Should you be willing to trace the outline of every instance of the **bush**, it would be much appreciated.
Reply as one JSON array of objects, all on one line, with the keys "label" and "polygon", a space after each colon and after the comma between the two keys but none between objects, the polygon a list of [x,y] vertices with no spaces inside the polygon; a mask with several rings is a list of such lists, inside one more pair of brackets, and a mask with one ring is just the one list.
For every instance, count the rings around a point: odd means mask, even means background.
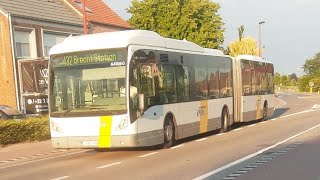
[{"label": "bush", "polygon": [[49,121],[47,116],[43,117],[33,117],[21,120],[0,120],[0,146],[16,143],[25,142],[30,142],[46,140],[50,138],[50,132]]}]

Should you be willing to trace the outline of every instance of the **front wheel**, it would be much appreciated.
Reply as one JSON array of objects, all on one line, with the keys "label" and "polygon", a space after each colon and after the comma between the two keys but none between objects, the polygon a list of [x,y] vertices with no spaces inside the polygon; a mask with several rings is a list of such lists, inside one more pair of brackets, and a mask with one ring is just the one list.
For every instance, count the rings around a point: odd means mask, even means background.
[{"label": "front wheel", "polygon": [[169,148],[173,146],[175,139],[175,128],[173,123],[171,119],[170,120],[166,120],[164,126],[164,141],[163,148]]},{"label": "front wheel", "polygon": [[222,113],[221,120],[221,128],[220,132],[223,133],[228,131],[229,129],[229,120],[228,111],[225,109],[224,108]]}]

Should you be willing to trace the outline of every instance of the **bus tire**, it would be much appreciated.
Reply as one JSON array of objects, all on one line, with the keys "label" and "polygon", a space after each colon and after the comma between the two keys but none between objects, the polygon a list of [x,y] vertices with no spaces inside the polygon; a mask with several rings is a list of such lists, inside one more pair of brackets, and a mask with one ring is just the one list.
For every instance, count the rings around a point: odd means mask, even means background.
[{"label": "bus tire", "polygon": [[164,135],[164,141],[163,148],[166,149],[172,147],[175,141],[175,129],[173,121],[170,117],[170,116],[166,118],[164,125],[163,133]]},{"label": "bus tire", "polygon": [[263,114],[262,121],[263,121],[267,120],[268,112],[268,105],[266,101],[264,104],[263,110]]},{"label": "bus tire", "polygon": [[223,109],[221,116],[221,128],[220,133],[223,133],[228,131],[229,129],[229,116],[227,108],[226,107],[224,108]]}]

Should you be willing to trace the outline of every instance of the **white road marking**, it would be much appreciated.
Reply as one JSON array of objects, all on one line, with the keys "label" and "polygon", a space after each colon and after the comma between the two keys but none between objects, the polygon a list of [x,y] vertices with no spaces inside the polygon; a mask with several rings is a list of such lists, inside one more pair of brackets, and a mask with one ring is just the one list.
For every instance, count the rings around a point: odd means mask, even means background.
[{"label": "white road marking", "polygon": [[113,164],[104,165],[96,168],[101,169],[113,166],[121,164],[123,162],[115,162],[117,163],[111,163]]},{"label": "white road marking", "polygon": [[275,108],[279,108],[286,105],[287,103],[284,101],[280,99],[277,99],[283,103],[284,104],[277,107]]},{"label": "white road marking", "polygon": [[204,179],[221,171],[231,167],[242,162],[247,160],[260,154],[264,152],[282,144],[303,134],[304,134],[316,128],[320,127],[320,124],[319,124],[315,126],[297,134],[288,138],[273,145],[256,152],[256,153],[251,154],[235,161],[219,168],[205,174],[194,179],[195,180],[200,180]]},{"label": "white road marking", "polygon": [[237,177],[227,177],[225,178],[221,179],[223,180],[232,180],[236,178]]},{"label": "white road marking", "polygon": [[169,148],[171,149],[176,149],[184,146],[185,145],[181,144],[180,145]]},{"label": "white road marking", "polygon": [[216,136],[221,136],[225,134],[226,133],[221,133]]},{"label": "white road marking", "polygon": [[196,140],[195,141],[199,142],[209,139],[207,138],[204,138]]},{"label": "white road marking", "polygon": [[83,153],[91,150],[81,150],[83,151],[79,151],[66,154],[56,156],[40,159],[31,161],[19,163],[12,165],[8,166],[0,167],[0,169],[4,169],[17,166],[28,164],[36,162],[40,162],[41,161],[53,159],[67,156],[77,154]]},{"label": "white road marking", "polygon": [[239,128],[232,131],[238,131],[244,128]]},{"label": "white road marking", "polygon": [[63,176],[61,177],[60,177],[52,179],[50,180],[61,180],[69,178],[69,176]]},{"label": "white road marking", "polygon": [[296,115],[305,113],[310,112],[312,111],[310,110],[307,110],[303,111],[291,114],[283,116],[280,116],[280,118],[284,118]]},{"label": "white road marking", "polygon": [[15,161],[20,160],[16,158],[15,159],[11,159],[8,161]]},{"label": "white road marking", "polygon": [[142,158],[150,156],[158,153],[159,152],[153,152],[151,153],[139,156],[138,157]]},{"label": "white road marking", "polygon": [[311,100],[307,98],[315,98],[313,97],[297,97],[304,100],[313,102],[317,103],[317,101]]},{"label": "white road marking", "polygon": [[0,163],[7,163],[11,161],[9,161],[0,161]]},{"label": "white road marking", "polygon": [[266,121],[262,121],[264,122],[260,122],[260,124],[263,124],[268,122]]},{"label": "white road marking", "polygon": [[248,127],[252,127],[257,125],[255,124],[251,124],[253,125],[249,125]]}]

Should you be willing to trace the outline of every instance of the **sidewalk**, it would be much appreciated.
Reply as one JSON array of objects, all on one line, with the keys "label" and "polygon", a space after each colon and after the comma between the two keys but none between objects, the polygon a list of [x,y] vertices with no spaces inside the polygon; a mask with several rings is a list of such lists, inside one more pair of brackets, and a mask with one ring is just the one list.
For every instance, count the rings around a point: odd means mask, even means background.
[{"label": "sidewalk", "polygon": [[10,145],[0,148],[0,162],[3,161],[11,160],[16,159],[21,159],[33,156],[37,156],[46,154],[47,153],[51,153],[58,150],[52,148],[50,139],[46,141],[31,143],[22,143],[11,145]]}]

